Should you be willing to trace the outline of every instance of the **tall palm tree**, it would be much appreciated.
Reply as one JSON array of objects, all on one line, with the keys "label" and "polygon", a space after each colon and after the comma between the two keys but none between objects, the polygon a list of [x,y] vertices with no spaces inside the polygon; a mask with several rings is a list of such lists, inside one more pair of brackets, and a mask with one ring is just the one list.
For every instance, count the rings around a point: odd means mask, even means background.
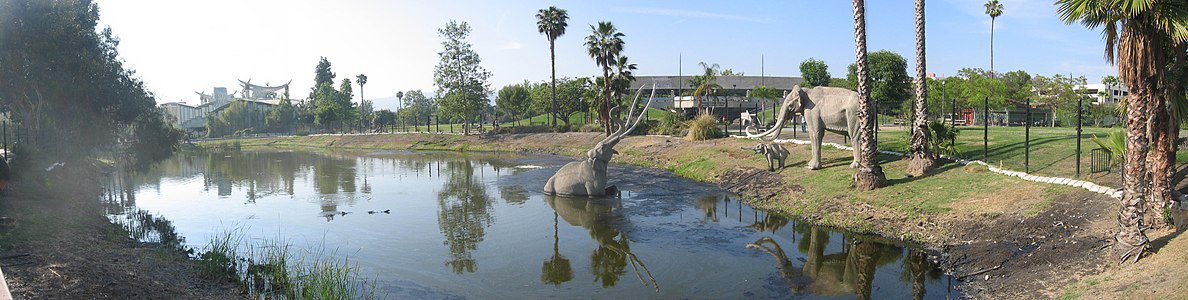
[{"label": "tall palm tree", "polygon": [[365,125],[364,123],[366,118],[363,114],[364,105],[363,104],[365,100],[363,90],[364,86],[367,82],[367,76],[364,74],[358,74],[356,77],[360,90],[360,103],[359,108],[360,116],[359,114],[360,121],[359,125]]},{"label": "tall palm tree", "polygon": [[630,84],[635,79],[634,72],[638,69],[637,64],[632,63],[628,63],[628,56],[619,56],[616,60],[611,80],[611,86],[613,97],[617,106],[622,104],[622,99],[630,90]]},{"label": "tall palm tree", "polygon": [[915,0],[916,51],[915,102],[914,112],[915,116],[911,141],[911,153],[912,159],[908,167],[908,173],[914,176],[922,176],[933,168],[935,161],[927,146],[929,137],[927,123],[926,102],[927,92],[926,85],[925,26],[925,0]]},{"label": "tall palm tree", "polygon": [[854,177],[854,187],[862,192],[885,186],[886,182],[886,177],[876,159],[877,148],[873,138],[874,115],[871,109],[869,70],[867,58],[867,49],[865,25],[864,0],[853,0],[853,4],[856,41],[856,61],[859,99],[859,108],[857,115],[859,121],[855,146],[859,148],[859,155],[856,159],[859,165],[858,169]]},{"label": "tall palm tree", "polygon": [[549,42],[552,76],[552,84],[551,121],[551,125],[555,127],[557,123],[556,76],[555,67],[555,40],[564,34],[567,26],[568,15],[566,10],[558,8],[555,5],[548,8],[539,10],[536,16],[538,28],[538,32],[546,36]]},{"label": "tall palm tree", "polygon": [[[1147,159],[1151,135],[1159,137],[1163,124],[1158,123],[1167,110],[1166,102],[1157,100],[1160,92],[1169,92],[1168,85],[1179,85],[1167,81],[1168,48],[1174,47],[1178,50],[1188,37],[1184,13],[1188,7],[1188,3],[1181,1],[1116,0],[1056,0],[1057,10],[1062,20],[1067,23],[1079,22],[1089,28],[1103,27],[1103,36],[1106,43],[1105,56],[1108,62],[1117,64],[1120,82],[1128,88],[1126,119],[1126,140],[1123,196],[1120,205],[1114,250],[1119,260],[1124,262],[1132,257],[1136,262],[1149,247],[1149,240],[1142,230],[1146,228],[1144,220],[1149,203],[1148,184],[1154,180],[1148,176]],[[1166,150],[1156,145],[1157,152]],[[1155,177],[1167,176],[1156,172]],[[1163,89],[1157,89],[1163,83]]]},{"label": "tall palm tree", "polygon": [[992,21],[991,25],[990,52],[990,70],[993,77],[994,71],[993,47],[994,35],[994,26],[996,18],[1002,14],[1004,6],[997,0],[990,0],[984,4],[985,8],[985,13],[990,16]]},{"label": "tall palm tree", "polygon": [[622,38],[625,34],[621,33],[610,21],[601,21],[596,25],[590,25],[591,30],[591,34],[586,37],[584,44],[587,48],[588,55],[595,60],[596,64],[602,68],[603,74],[603,82],[609,84],[604,84],[603,101],[599,109],[599,120],[603,124],[604,130],[607,135],[611,134],[614,130],[613,125],[610,121],[609,112],[611,101],[611,95],[610,74],[611,68],[617,63],[617,58],[623,50],[625,43]]},{"label": "tall palm tree", "polygon": [[720,66],[716,63],[711,64],[704,62],[700,62],[699,64],[703,69],[703,75],[694,76],[690,81],[694,84],[695,89],[693,93],[696,101],[696,107],[700,110],[702,107],[702,102],[704,98],[709,96],[716,89],[723,88],[717,83],[716,79],[720,71]]}]

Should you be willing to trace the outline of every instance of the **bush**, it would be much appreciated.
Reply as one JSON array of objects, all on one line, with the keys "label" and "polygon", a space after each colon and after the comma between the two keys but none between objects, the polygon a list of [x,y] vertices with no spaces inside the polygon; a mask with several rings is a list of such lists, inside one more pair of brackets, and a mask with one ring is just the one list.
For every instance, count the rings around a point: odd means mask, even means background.
[{"label": "bush", "polygon": [[649,127],[649,133],[663,135],[684,135],[685,123],[682,119],[680,114],[665,111],[658,114],[658,119],[653,121],[655,124]]},{"label": "bush", "polygon": [[300,130],[295,133],[296,136],[308,136],[310,133],[308,131],[302,130]]},{"label": "bush", "polygon": [[708,114],[701,114],[695,119],[689,122],[688,134],[686,135],[686,139],[694,141],[711,139],[719,137],[722,135],[717,119]]},{"label": "bush", "polygon": [[936,155],[943,154],[953,156],[957,155],[958,151],[954,143],[950,142],[955,140],[960,130],[953,126],[940,121],[930,121],[928,125],[930,138],[928,140],[929,147],[932,153]]}]

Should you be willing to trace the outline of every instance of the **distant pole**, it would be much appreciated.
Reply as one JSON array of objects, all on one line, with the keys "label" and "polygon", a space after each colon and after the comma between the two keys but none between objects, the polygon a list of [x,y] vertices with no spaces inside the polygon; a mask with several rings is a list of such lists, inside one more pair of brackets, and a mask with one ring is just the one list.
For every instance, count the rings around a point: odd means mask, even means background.
[{"label": "distant pole", "polygon": [[675,100],[683,94],[683,68],[682,63],[683,65],[682,58],[683,60],[682,54],[678,53],[678,81],[676,84],[678,88],[678,93],[674,97],[674,104],[676,103]]},{"label": "distant pole", "polygon": [[984,98],[984,107],[983,122],[984,128],[983,149],[983,160],[985,163],[988,159],[988,100],[988,96]]},{"label": "distant pole", "polygon": [[763,54],[761,54],[761,85],[766,86],[765,81],[765,58]]},{"label": "distant pole", "polygon": [[[878,100],[874,100],[872,105],[873,113],[875,119],[873,132],[875,147],[877,149],[879,129]],[[858,147],[858,145],[851,145],[854,147]],[[846,137],[852,139],[854,137]]]},{"label": "distant pole", "polygon": [[1031,122],[1031,112],[1030,99],[1029,96],[1026,100],[1026,105],[1025,110],[1026,114],[1025,121],[1026,122],[1025,127],[1025,173],[1029,173],[1029,153],[1030,147],[1029,141]]},{"label": "distant pole", "polygon": [[1083,97],[1078,99],[1077,122],[1077,138],[1076,161],[1076,177],[1079,178],[1081,173],[1081,153],[1082,129]]}]

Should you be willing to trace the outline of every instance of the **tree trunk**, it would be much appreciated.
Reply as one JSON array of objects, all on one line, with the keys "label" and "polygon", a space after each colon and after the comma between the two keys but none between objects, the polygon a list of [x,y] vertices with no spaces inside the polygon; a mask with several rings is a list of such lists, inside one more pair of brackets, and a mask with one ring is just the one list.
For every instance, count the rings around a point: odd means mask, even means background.
[{"label": "tree trunk", "polygon": [[601,108],[599,112],[599,117],[604,128],[605,134],[609,135],[614,132],[613,126],[610,121],[609,108],[610,110],[611,93],[609,77],[609,64],[608,66],[603,68],[604,82],[604,100]]},{"label": "tree trunk", "polygon": [[553,39],[550,39],[550,48],[551,70],[551,76],[552,82],[551,87],[552,91],[551,114],[550,114],[552,126],[556,128],[557,112],[556,87],[555,57],[555,44]]},{"label": "tree trunk", "polygon": [[1160,33],[1154,29],[1149,13],[1144,13],[1124,23],[1118,46],[1118,56],[1119,77],[1130,89],[1126,125],[1127,131],[1126,142],[1123,193],[1118,218],[1118,229],[1115,235],[1114,253],[1122,263],[1131,258],[1136,262],[1149,247],[1149,240],[1143,231],[1145,227],[1143,223],[1146,210],[1145,200],[1148,196],[1148,186],[1150,179],[1146,163],[1149,145],[1148,130],[1148,115],[1156,93],[1154,86],[1158,83],[1152,80],[1165,65],[1163,59],[1165,53],[1158,37]]},{"label": "tree trunk", "polygon": [[875,122],[870,103],[870,86],[868,74],[864,8],[864,0],[854,0],[853,4],[856,39],[856,59],[859,99],[859,108],[857,115],[859,120],[855,147],[859,148],[859,157],[855,158],[858,162],[859,166],[853,178],[854,187],[860,191],[869,191],[886,185],[886,178],[876,159],[877,147],[873,138],[873,133]]},{"label": "tree trunk", "polygon": [[993,52],[994,46],[993,48],[994,42],[994,26],[996,17],[992,17],[991,31],[990,42],[990,65],[991,77],[993,78],[997,77],[994,74],[994,57]]},{"label": "tree trunk", "polygon": [[1151,117],[1149,130],[1152,141],[1152,151],[1147,161],[1151,174],[1151,194],[1147,199],[1147,206],[1149,212],[1144,218],[1144,222],[1151,228],[1163,228],[1169,225],[1164,219],[1164,210],[1170,206],[1173,200],[1172,191],[1172,178],[1178,132],[1178,120],[1173,121],[1172,102],[1182,99],[1184,91],[1181,83],[1186,53],[1185,43],[1174,46],[1173,55],[1170,61],[1170,72],[1166,73],[1160,93],[1151,108]]},{"label": "tree trunk", "polygon": [[916,30],[916,63],[915,94],[916,100],[914,110],[915,115],[911,140],[911,160],[908,165],[907,172],[913,176],[923,176],[932,170],[935,164],[934,157],[930,152],[927,146],[929,138],[926,107],[927,93],[926,85],[925,28],[925,5],[924,0],[916,0],[916,16],[915,20]]}]

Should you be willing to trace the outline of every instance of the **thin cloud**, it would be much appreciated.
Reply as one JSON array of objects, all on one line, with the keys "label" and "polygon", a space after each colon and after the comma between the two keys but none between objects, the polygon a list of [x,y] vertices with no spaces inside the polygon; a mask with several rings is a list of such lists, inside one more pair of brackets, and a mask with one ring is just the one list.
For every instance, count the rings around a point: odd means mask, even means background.
[{"label": "thin cloud", "polygon": [[676,9],[648,8],[638,7],[615,7],[613,11],[636,14],[657,16],[691,18],[708,19],[730,21],[739,21],[766,24],[774,24],[775,20],[768,18],[760,18],[700,11]]}]

